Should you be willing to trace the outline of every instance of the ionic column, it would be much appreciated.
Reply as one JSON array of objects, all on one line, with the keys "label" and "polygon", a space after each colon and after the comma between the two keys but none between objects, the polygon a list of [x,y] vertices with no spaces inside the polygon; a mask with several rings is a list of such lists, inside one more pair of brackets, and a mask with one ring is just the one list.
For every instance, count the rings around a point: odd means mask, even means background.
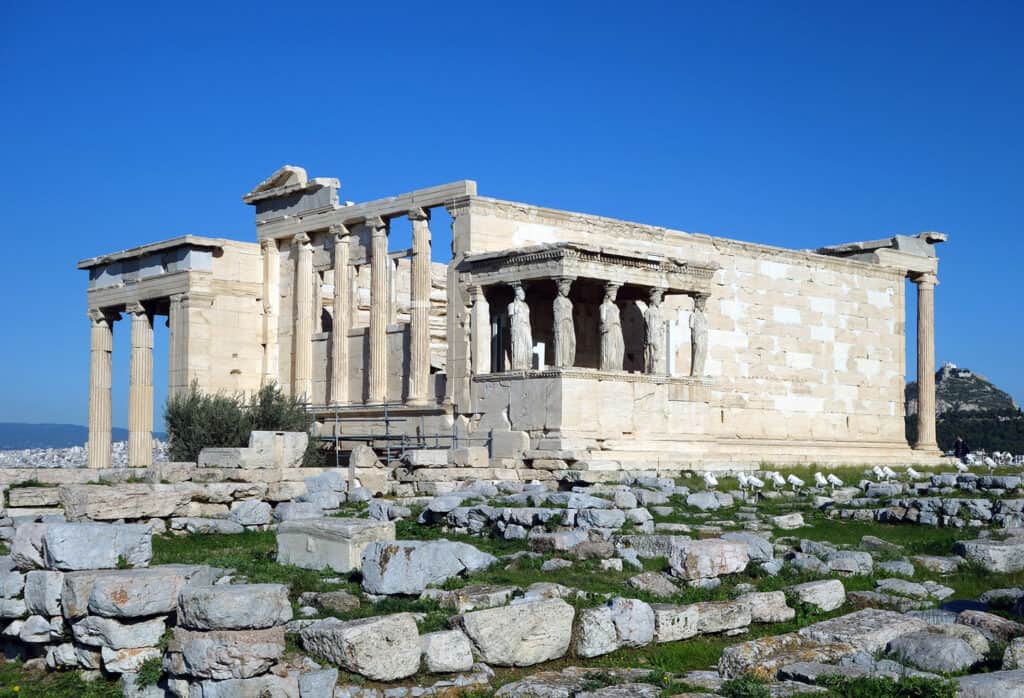
[{"label": "ionic column", "polygon": [[473,373],[477,375],[490,373],[492,369],[491,364],[492,349],[491,344],[492,331],[489,306],[482,288],[478,286],[470,286],[469,291],[471,303],[471,365]]},{"label": "ionic column", "polygon": [[279,252],[277,241],[271,238],[265,238],[261,242],[263,269],[262,273],[263,279],[262,301],[263,313],[263,340],[264,348],[261,384],[266,385],[280,380],[279,369],[278,321],[280,309],[280,273]]},{"label": "ionic column", "polygon": [[112,339],[112,324],[115,319],[105,314],[102,310],[95,309],[88,312],[91,329],[89,413],[88,460],[88,468],[111,468],[111,429]]},{"label": "ionic column", "polygon": [[296,257],[296,268],[294,284],[295,308],[293,322],[293,361],[292,394],[308,403],[312,398],[312,346],[313,324],[313,278],[312,249],[309,236],[301,232],[292,238]]},{"label": "ionic column", "polygon": [[152,465],[153,393],[152,375],[153,371],[153,333],[152,318],[141,303],[135,303],[125,308],[131,316],[131,341],[128,427],[129,431],[128,450],[128,467],[146,467]]},{"label": "ionic column", "polygon": [[936,435],[934,324],[934,288],[937,284],[937,276],[931,273],[924,273],[911,278],[917,286],[917,364],[918,402],[917,421],[918,435],[915,450],[938,451]]},{"label": "ionic column", "polygon": [[351,324],[351,285],[349,273],[350,230],[342,224],[330,227],[334,245],[333,252],[334,294],[333,305],[333,320],[331,342],[331,379],[330,400],[332,404],[344,404],[348,402],[348,334]]},{"label": "ionic column", "polygon": [[387,223],[380,217],[365,220],[365,224],[371,233],[371,303],[369,323],[369,352],[368,403],[382,403],[387,401],[387,325],[391,312],[391,301],[389,292]]},{"label": "ionic column", "polygon": [[431,232],[429,226],[429,211],[422,209],[415,209],[408,212],[408,217],[412,224],[413,240],[413,253],[411,267],[411,290],[410,361],[407,403],[411,405],[424,405],[429,403],[430,350],[429,318],[431,283]]}]

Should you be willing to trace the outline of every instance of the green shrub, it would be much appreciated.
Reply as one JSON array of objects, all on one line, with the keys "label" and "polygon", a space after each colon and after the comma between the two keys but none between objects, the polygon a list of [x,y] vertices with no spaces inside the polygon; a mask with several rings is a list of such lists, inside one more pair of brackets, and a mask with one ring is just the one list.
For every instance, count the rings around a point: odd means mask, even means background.
[{"label": "green shrub", "polygon": [[238,447],[246,444],[250,429],[239,397],[222,394],[208,394],[200,392],[194,381],[188,390],[169,397],[165,411],[165,421],[168,438],[169,458],[173,461],[196,461],[201,449],[207,447]]},{"label": "green shrub", "polygon": [[[287,396],[274,383],[263,386],[247,404],[242,395],[212,394],[201,392],[194,381],[187,391],[171,396],[168,400],[165,411],[165,421],[169,444],[169,458],[174,461],[196,461],[201,450],[208,447],[242,447],[248,444],[250,432],[254,430],[281,431],[308,431],[315,420],[297,399]],[[304,462],[309,466],[321,463],[324,458],[318,444],[311,440]]]},{"label": "green shrub", "polygon": [[247,408],[247,415],[250,429],[258,431],[308,431],[314,420],[312,415],[306,411],[303,403],[296,398],[287,396],[276,384],[271,383],[262,387],[253,397]]}]

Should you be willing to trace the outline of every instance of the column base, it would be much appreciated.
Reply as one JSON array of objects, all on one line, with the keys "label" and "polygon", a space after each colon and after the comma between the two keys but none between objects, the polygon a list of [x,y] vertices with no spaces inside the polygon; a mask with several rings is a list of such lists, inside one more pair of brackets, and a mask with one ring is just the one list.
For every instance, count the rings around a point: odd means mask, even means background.
[{"label": "column base", "polygon": [[404,404],[411,407],[425,407],[436,403],[435,402],[425,398],[413,398],[411,399],[407,399]]}]

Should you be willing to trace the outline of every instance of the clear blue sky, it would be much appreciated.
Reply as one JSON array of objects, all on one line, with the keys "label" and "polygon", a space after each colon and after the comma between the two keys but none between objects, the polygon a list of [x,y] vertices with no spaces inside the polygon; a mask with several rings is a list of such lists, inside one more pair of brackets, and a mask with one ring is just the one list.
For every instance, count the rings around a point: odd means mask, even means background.
[{"label": "clear blue sky", "polygon": [[[458,179],[476,179],[482,194],[795,248],[928,230],[946,231],[937,294],[937,356],[982,371],[1022,401],[1021,225],[1024,215],[1024,58],[1021,3],[626,3],[510,3],[330,3],[294,4],[146,3],[7,3],[0,15],[0,124],[1,258],[0,420],[86,422],[89,327],[84,314],[86,275],[73,266],[78,259],[188,232],[253,240],[252,212],[239,197],[283,163],[303,165],[312,175],[340,177],[343,198],[358,201]],[[126,424],[127,331],[119,332],[115,350],[115,425]],[[156,357],[157,401],[165,396],[166,349]]]}]

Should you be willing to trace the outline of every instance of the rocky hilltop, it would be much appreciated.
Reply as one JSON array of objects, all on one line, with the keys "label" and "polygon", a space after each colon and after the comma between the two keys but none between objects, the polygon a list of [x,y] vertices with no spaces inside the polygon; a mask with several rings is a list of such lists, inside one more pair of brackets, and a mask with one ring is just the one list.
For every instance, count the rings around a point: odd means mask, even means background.
[{"label": "rocky hilltop", "polygon": [[[936,412],[939,417],[949,413],[999,413],[1014,412],[1019,409],[1012,397],[992,384],[987,378],[966,368],[947,363],[936,373]],[[909,382],[905,388],[906,415],[916,415],[918,402],[918,387],[916,382]]]}]

